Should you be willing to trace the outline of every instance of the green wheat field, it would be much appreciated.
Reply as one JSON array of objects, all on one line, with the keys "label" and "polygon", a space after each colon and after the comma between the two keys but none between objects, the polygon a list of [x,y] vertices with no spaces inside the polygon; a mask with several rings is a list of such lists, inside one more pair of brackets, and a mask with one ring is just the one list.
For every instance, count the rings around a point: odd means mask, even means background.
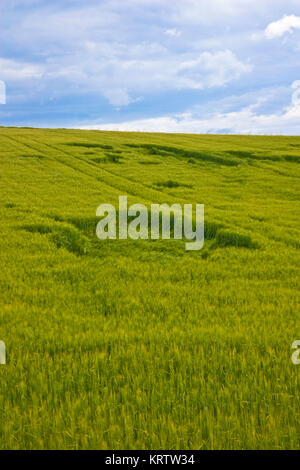
[{"label": "green wheat field", "polygon": [[[300,337],[299,307],[300,241],[300,137],[275,137],[154,134],[20,128],[0,128],[0,244],[0,338],[7,347],[7,365],[0,365],[0,449],[300,449],[300,367],[292,363],[292,343]],[[205,242],[203,250],[186,252],[184,240],[99,240],[96,236],[96,208],[103,203],[118,205],[119,195],[128,195],[128,203],[191,203],[205,204]]]}]

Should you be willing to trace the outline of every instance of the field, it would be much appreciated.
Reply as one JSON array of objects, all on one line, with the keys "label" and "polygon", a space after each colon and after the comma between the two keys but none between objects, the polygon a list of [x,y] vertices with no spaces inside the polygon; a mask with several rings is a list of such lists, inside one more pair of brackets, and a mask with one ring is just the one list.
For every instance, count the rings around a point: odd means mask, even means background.
[{"label": "field", "polygon": [[[300,449],[300,366],[293,365],[291,344],[300,337],[299,307],[300,241],[300,137],[210,136],[127,133],[89,131],[0,128],[0,237],[0,339],[7,344],[7,365],[0,365],[0,449]],[[104,202],[118,205],[118,195],[128,195],[128,203],[205,203],[205,243],[202,251],[186,252],[183,240],[98,240],[95,233],[97,207]]]}]

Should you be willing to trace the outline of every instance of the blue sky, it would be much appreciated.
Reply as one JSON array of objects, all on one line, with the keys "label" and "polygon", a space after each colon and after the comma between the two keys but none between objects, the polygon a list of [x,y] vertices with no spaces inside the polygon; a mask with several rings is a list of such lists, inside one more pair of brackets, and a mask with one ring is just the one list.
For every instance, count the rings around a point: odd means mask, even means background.
[{"label": "blue sky", "polygon": [[[266,134],[300,134],[300,0],[131,0],[11,0],[0,2],[0,125],[149,131],[166,132]],[[4,84],[6,88],[6,104],[4,104]]]}]

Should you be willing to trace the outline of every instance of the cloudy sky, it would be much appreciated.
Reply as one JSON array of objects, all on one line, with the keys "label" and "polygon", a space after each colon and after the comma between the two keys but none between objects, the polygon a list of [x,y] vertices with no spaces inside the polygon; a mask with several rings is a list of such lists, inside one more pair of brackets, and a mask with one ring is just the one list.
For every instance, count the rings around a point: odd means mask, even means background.
[{"label": "cloudy sky", "polygon": [[0,125],[153,131],[162,132],[275,134],[300,134],[300,0],[40,0],[0,0]]}]

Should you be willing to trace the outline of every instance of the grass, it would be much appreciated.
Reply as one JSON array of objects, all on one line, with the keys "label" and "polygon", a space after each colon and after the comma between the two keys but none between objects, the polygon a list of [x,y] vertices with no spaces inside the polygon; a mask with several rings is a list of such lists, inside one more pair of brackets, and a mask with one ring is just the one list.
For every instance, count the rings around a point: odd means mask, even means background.
[{"label": "grass", "polygon": [[[205,136],[0,128],[0,238],[0,339],[6,343],[8,364],[0,366],[0,449],[298,449],[299,445],[300,404],[299,400],[300,368],[291,363],[291,345],[299,336],[299,295],[300,137],[259,137]],[[96,238],[96,207],[105,202],[118,205],[118,195],[128,195],[128,203],[205,203],[205,246],[200,252],[186,252],[181,240],[135,241],[101,241]]]}]

